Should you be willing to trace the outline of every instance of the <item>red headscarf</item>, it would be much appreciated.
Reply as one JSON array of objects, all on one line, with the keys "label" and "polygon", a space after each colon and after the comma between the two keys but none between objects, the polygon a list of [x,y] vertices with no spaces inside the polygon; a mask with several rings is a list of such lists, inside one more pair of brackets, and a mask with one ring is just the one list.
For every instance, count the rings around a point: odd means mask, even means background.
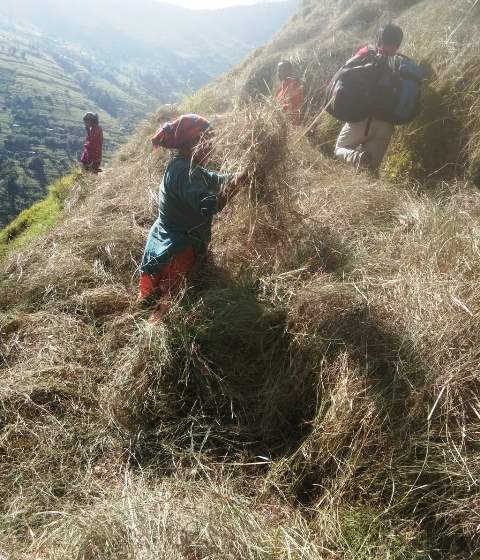
[{"label": "red headscarf", "polygon": [[152,139],[152,143],[154,148],[162,147],[168,149],[178,150],[194,146],[204,132],[209,129],[211,125],[207,120],[200,116],[195,114],[187,114],[181,116],[173,122],[165,123],[155,134]]}]

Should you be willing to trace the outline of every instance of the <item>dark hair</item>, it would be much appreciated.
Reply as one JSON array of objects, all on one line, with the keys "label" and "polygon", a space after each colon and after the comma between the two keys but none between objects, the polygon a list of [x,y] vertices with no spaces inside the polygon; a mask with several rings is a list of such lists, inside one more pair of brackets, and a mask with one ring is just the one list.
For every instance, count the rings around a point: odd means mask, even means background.
[{"label": "dark hair", "polygon": [[278,63],[278,67],[285,67],[289,69],[289,70],[293,70],[293,65],[291,61],[283,59]]},{"label": "dark hair", "polygon": [[99,117],[97,113],[96,113],[89,112],[84,115],[83,120],[86,124],[88,122],[94,124],[94,125],[98,125],[99,123]]},{"label": "dark hair", "polygon": [[380,29],[378,37],[378,43],[385,45],[390,45],[398,47],[401,45],[404,35],[402,29],[398,26],[394,24],[390,23]]},{"label": "dark hair", "polygon": [[294,66],[292,62],[284,59],[279,62],[277,67],[278,71],[282,70],[287,72],[291,78],[296,78],[296,72]]}]

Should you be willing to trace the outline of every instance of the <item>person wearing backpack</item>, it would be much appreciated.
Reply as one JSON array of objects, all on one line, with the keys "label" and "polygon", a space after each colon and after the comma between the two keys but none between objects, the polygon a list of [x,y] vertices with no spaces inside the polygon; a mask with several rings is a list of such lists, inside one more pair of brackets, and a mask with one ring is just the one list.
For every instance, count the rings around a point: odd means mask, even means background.
[{"label": "person wearing backpack", "polygon": [[301,110],[303,102],[303,94],[301,82],[295,75],[295,71],[292,63],[287,60],[281,60],[278,65],[278,77],[280,84],[276,92],[275,97],[277,101],[281,106],[285,114],[287,114],[290,121],[294,126],[299,126],[301,122]]},{"label": "person wearing backpack", "polygon": [[[339,71],[329,87],[337,87],[336,91],[329,91],[330,99],[327,105],[327,111],[341,120],[346,121],[337,140],[335,151],[335,157],[355,166],[377,172],[387,151],[394,131],[395,119],[390,117],[393,103],[390,99],[391,81],[388,77],[392,72],[390,65],[403,41],[403,31],[399,26],[389,23],[380,30],[376,47],[366,46],[358,50],[354,57]],[[350,95],[348,91],[349,81],[355,84]],[[335,97],[338,96],[339,107],[335,107]],[[386,103],[388,99],[389,107],[382,107]]]},{"label": "person wearing backpack", "polygon": [[153,147],[173,150],[173,156],[168,164],[160,187],[159,214],[149,233],[140,267],[141,272],[137,302],[140,307],[156,307],[149,321],[157,323],[168,309],[170,300],[197,271],[206,253],[210,241],[213,217],[224,208],[249,178],[247,171],[235,174],[221,174],[205,169],[212,151],[212,128],[210,123],[200,115],[186,114],[171,122],[165,123],[152,138]]}]

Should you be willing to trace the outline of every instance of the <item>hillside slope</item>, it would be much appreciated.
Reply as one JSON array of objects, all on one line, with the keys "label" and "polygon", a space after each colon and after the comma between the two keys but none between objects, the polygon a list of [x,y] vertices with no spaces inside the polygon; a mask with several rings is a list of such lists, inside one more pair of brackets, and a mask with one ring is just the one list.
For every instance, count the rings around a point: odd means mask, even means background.
[{"label": "hillside slope", "polygon": [[[376,1],[304,1],[295,19],[272,42],[229,74],[176,107],[162,108],[117,155],[111,168],[101,178],[79,177],[72,187],[57,225],[29,245],[8,254],[3,263],[0,306],[0,542],[8,557],[91,560],[146,559],[416,560],[477,558],[480,542],[479,356],[480,194],[469,180],[479,134],[476,89],[477,44],[470,44],[480,18],[478,3],[460,0]],[[200,284],[177,300],[161,325],[151,325],[135,307],[136,271],[149,227],[155,218],[158,185],[169,154],[151,152],[149,138],[159,123],[184,110],[200,110],[216,121],[215,163],[222,169],[255,168],[257,177],[216,220],[211,259]],[[406,51],[422,57],[433,70],[424,109],[417,125],[399,131],[381,179],[351,172],[322,152],[335,128],[315,110],[329,66],[370,37],[379,21],[393,17],[407,29]],[[310,100],[304,128],[291,130],[276,106],[260,95],[280,56],[294,57],[305,70]],[[446,133],[452,146],[442,154],[449,173],[433,174],[415,164],[443,146]],[[401,151],[402,167],[390,163]]]},{"label": "hillside slope", "polygon": [[[195,90],[239,61],[256,46],[266,41],[287,20],[296,2],[199,12],[147,0],[130,5],[107,0],[83,2],[81,10],[66,0],[46,0],[40,4],[29,0],[7,0],[0,7],[0,228],[46,193],[46,185],[66,172],[78,158],[84,135],[81,119],[86,110],[98,111],[105,126],[107,158],[144,116],[160,104],[175,101],[182,95]],[[182,33],[178,33],[178,21],[182,21]]]}]

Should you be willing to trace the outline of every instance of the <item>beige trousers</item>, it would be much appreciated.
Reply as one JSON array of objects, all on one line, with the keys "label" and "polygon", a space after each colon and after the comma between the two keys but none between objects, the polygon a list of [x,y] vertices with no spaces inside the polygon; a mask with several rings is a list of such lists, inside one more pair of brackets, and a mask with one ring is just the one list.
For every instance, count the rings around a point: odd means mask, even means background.
[{"label": "beige trousers", "polygon": [[335,150],[335,157],[344,161],[355,165],[358,161],[359,153],[365,151],[370,155],[370,167],[374,170],[378,170],[383,160],[391,140],[394,130],[394,125],[383,121],[371,119],[370,124],[367,131],[368,120],[355,123],[346,123],[342,129],[338,138]]}]

